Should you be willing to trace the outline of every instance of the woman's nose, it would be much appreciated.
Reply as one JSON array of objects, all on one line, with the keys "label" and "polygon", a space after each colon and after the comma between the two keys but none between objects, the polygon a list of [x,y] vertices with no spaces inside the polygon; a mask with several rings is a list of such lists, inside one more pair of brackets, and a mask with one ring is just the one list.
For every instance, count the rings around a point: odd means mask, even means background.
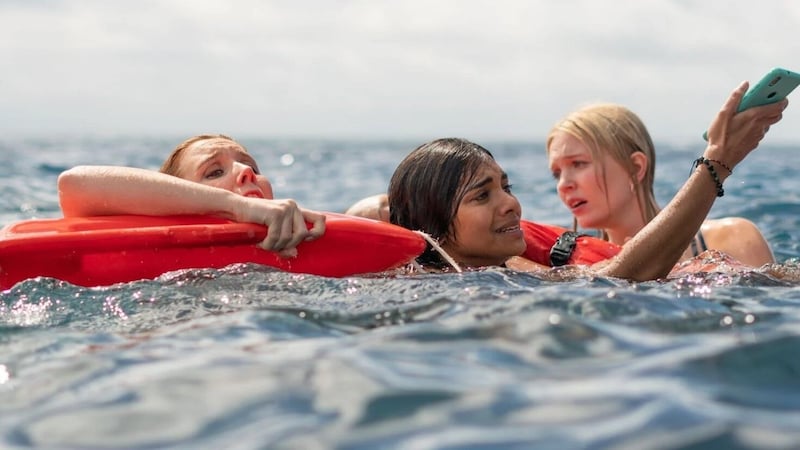
[{"label": "woman's nose", "polygon": [[574,182],[570,176],[562,173],[559,177],[557,183],[557,192],[563,192],[568,190],[574,188]]},{"label": "woman's nose", "polygon": [[521,215],[521,205],[518,200],[516,196],[511,193],[506,193],[506,197],[504,205],[504,213],[513,212],[517,214],[517,215]]},{"label": "woman's nose", "polygon": [[252,167],[246,164],[236,163],[237,169],[237,183],[239,184],[254,183],[256,180],[256,175]]}]

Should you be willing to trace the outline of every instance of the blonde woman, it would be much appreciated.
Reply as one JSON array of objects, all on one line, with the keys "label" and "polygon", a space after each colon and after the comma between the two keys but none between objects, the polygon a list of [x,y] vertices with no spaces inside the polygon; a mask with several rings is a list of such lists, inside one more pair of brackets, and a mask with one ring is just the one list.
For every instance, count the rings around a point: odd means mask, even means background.
[{"label": "blonde woman", "polygon": [[[570,209],[580,229],[600,229],[603,237],[613,243],[623,245],[655,218],[661,209],[656,201],[653,190],[656,157],[653,142],[645,126],[638,116],[623,106],[615,104],[592,104],[570,113],[554,126],[547,137],[546,146],[550,169],[557,184],[557,191],[562,202]],[[736,217],[705,220],[678,262],[690,259],[706,250],[718,250],[749,266],[757,267],[775,261],[771,249],[756,225],[747,219]],[[732,166],[720,159],[699,160],[694,162],[715,177],[731,175]],[[717,196],[724,195],[724,189],[719,182]]]}]

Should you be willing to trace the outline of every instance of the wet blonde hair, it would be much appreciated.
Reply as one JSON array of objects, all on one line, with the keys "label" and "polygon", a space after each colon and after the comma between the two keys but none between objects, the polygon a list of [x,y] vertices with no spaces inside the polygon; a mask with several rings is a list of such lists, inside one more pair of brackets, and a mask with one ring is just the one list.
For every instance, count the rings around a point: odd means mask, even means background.
[{"label": "wet blonde hair", "polygon": [[244,147],[229,136],[221,134],[201,134],[189,138],[176,146],[175,148],[167,158],[161,167],[159,171],[166,174],[178,177],[180,177],[179,170],[183,155],[186,149],[195,143],[200,141],[214,139],[222,139],[230,141],[240,146],[244,149]]},{"label": "wet blonde hair", "polygon": [[[653,191],[656,158],[654,144],[644,124],[638,116],[624,106],[607,103],[589,104],[571,113],[555,124],[548,134],[546,142],[548,155],[555,134],[561,132],[569,134],[579,140],[590,150],[593,160],[597,162],[602,161],[603,152],[607,153],[627,171],[634,186],[638,203],[645,223],[653,219],[659,210]],[[636,151],[644,154],[648,162],[644,178],[639,182],[635,176],[636,169],[630,157]],[[597,174],[603,181],[605,191],[607,196],[608,190],[604,164],[596,164]]]}]

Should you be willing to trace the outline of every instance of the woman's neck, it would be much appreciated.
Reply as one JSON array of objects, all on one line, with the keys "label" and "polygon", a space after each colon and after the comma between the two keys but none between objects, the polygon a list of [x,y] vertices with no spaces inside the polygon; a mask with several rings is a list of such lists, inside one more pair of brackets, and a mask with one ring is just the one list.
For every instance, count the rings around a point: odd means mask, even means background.
[{"label": "woman's neck", "polygon": [[[612,210],[607,219],[607,223],[603,230],[607,235],[610,242],[621,246],[638,233],[653,217],[647,218],[644,211],[648,208],[640,202],[640,197],[649,198],[645,195],[639,195],[632,195],[631,198],[625,201]],[[653,206],[657,215],[660,208],[655,203]],[[621,205],[627,205],[623,209]]]},{"label": "woman's neck", "polygon": [[637,234],[646,224],[640,212],[636,210],[620,218],[604,230],[607,235],[610,242],[622,246],[631,238]]}]

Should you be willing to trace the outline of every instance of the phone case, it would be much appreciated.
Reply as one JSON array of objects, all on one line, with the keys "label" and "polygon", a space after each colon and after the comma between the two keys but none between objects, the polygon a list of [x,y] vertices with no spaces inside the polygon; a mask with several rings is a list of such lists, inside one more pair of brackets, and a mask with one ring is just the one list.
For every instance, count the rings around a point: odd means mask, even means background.
[{"label": "phone case", "polygon": [[[800,74],[783,68],[776,67],[771,70],[757,83],[749,88],[743,97],[736,112],[740,112],[752,107],[760,106],[780,101],[787,97],[800,83]],[[703,135],[703,139],[707,140],[707,130]]]},{"label": "phone case", "polygon": [[800,74],[781,68],[774,68],[755,85],[750,88],[744,96],[737,110],[739,112],[752,107],[765,105],[782,100],[800,84]]}]

